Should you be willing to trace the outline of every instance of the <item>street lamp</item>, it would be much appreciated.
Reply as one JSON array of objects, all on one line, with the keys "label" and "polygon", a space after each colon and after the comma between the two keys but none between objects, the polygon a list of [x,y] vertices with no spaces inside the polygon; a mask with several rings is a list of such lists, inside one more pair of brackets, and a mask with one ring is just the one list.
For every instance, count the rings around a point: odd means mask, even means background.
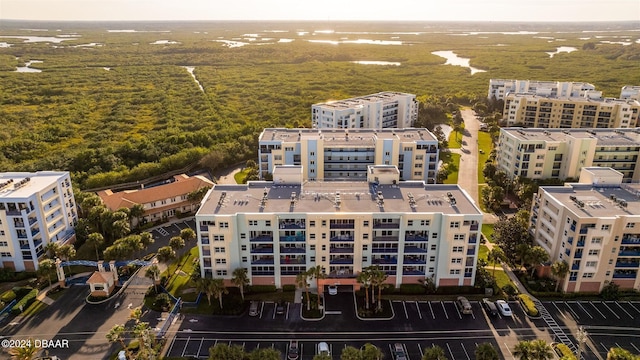
[{"label": "street lamp", "polygon": [[576,336],[576,340],[578,341],[578,345],[577,360],[581,360],[581,355],[582,349],[588,338],[588,334],[586,330],[581,326],[577,329]]}]

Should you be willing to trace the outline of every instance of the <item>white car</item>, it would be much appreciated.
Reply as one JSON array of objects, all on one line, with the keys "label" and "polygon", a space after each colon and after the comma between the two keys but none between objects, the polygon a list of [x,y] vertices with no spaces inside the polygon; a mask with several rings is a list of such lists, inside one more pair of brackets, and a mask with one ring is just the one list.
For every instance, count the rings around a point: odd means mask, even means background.
[{"label": "white car", "polygon": [[512,317],[513,315],[512,311],[509,306],[507,302],[503,300],[497,300],[495,303],[498,309],[502,316],[508,317]]},{"label": "white car", "polygon": [[332,285],[328,286],[328,291],[329,295],[337,295],[338,291],[338,290],[336,285]]}]

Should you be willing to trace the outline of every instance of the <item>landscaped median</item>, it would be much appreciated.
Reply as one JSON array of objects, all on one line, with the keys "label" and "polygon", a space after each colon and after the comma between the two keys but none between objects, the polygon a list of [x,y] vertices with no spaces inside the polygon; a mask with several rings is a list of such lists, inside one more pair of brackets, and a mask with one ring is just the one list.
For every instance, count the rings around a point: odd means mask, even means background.
[{"label": "landscaped median", "polygon": [[568,346],[562,343],[553,343],[552,346],[554,350],[560,358],[560,359],[567,360],[577,360],[576,356],[574,354],[569,348]]},{"label": "landscaped median", "polygon": [[531,317],[535,318],[540,317],[540,314],[534,302],[529,295],[525,294],[520,294],[519,296],[518,294],[518,299],[523,308],[528,316]]}]

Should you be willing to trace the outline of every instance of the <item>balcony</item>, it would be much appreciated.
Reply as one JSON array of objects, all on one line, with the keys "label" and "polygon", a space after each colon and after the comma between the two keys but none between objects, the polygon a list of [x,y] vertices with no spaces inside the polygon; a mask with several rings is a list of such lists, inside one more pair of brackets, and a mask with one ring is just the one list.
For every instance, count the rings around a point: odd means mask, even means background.
[{"label": "balcony", "polygon": [[25,250],[27,250],[31,248],[29,243],[27,242],[20,242],[20,249]]},{"label": "balcony", "polygon": [[355,278],[356,274],[350,269],[337,269],[329,272],[327,275],[328,278]]},{"label": "balcony", "polygon": [[577,242],[577,247],[584,247],[585,243],[585,241],[583,240],[581,240]]},{"label": "balcony", "polygon": [[354,250],[354,248],[352,247],[330,247],[330,253],[337,254],[353,254]]},{"label": "balcony", "polygon": [[305,240],[305,236],[303,235],[296,235],[294,236],[280,236],[280,242],[304,242]]},{"label": "balcony", "polygon": [[403,274],[401,275],[408,276],[424,276],[425,274],[425,272],[414,268],[404,268],[403,270]]},{"label": "balcony", "polygon": [[252,237],[249,239],[251,243],[252,242],[273,242],[273,235],[257,235],[259,236]]},{"label": "balcony", "polygon": [[344,257],[335,257],[330,259],[330,264],[353,264],[354,260],[352,256],[346,256]]},{"label": "balcony", "polygon": [[640,245],[640,237],[639,237],[626,236],[622,238],[621,243],[622,245],[627,244]]},{"label": "balcony", "polygon": [[207,225],[201,225],[199,228],[201,232],[208,232],[209,228],[209,226]]},{"label": "balcony", "polygon": [[425,257],[409,256],[405,256],[403,260],[403,263],[406,264],[426,264],[426,259]]},{"label": "balcony", "polygon": [[265,271],[251,271],[251,275],[254,276],[271,276],[275,275],[275,271],[273,270],[269,270]]},{"label": "balcony", "polygon": [[38,228],[34,228],[36,229],[32,229],[31,232],[32,237],[36,236],[40,231],[40,229]]},{"label": "balcony", "polygon": [[257,247],[252,247],[250,252],[253,253],[273,253],[273,246],[255,246]]},{"label": "balcony", "polygon": [[25,227],[24,222],[20,221],[15,221],[14,223],[14,227],[19,228],[23,228]]},{"label": "balcony", "polygon": [[30,226],[36,223],[37,222],[37,218],[33,217],[29,217],[28,220],[28,222]]},{"label": "balcony", "polygon": [[579,270],[580,264],[573,264],[571,268],[571,270]]},{"label": "balcony", "polygon": [[397,257],[387,256],[389,255],[380,257],[376,258],[373,258],[372,261],[373,264],[397,264]]},{"label": "balcony", "polygon": [[399,237],[397,236],[373,236],[373,241],[390,242],[397,242],[399,241]]},{"label": "balcony", "polygon": [[396,254],[398,251],[398,247],[375,247],[373,248],[372,249],[372,253],[391,253]]},{"label": "balcony", "polygon": [[416,246],[406,245],[404,248],[404,253],[427,253],[427,249]]},{"label": "balcony", "polygon": [[470,256],[474,256],[475,254],[475,249],[467,249],[466,255]]},{"label": "balcony", "polygon": [[292,265],[301,264],[306,264],[306,260],[305,256],[289,257],[291,256],[285,256],[280,258],[280,264],[283,265],[289,265],[294,264]]},{"label": "balcony", "polygon": [[477,224],[471,224],[470,227],[470,231],[477,231],[479,228],[479,224],[475,223]]},{"label": "balcony", "polygon": [[471,244],[476,244],[477,242],[477,235],[474,234],[470,236],[469,239],[468,243]]},{"label": "balcony", "polygon": [[632,279],[637,277],[637,273],[636,271],[626,270],[628,271],[614,272],[613,277],[614,279],[619,278]]},{"label": "balcony", "polygon": [[405,238],[405,241],[427,241],[429,240],[428,237],[420,235],[411,234],[407,234]]},{"label": "balcony", "polygon": [[272,256],[263,256],[265,257],[253,258],[251,264],[254,265],[260,265],[269,264],[273,265],[274,263],[274,257]]},{"label": "balcony", "polygon": [[625,262],[617,261],[615,265],[616,267],[631,268],[636,268],[640,267],[640,262]]},{"label": "balcony", "polygon": [[354,236],[352,235],[339,235],[331,237],[330,236],[330,241],[341,242],[350,242],[354,241]]},{"label": "balcony", "polygon": [[385,222],[375,221],[373,225],[373,228],[376,229],[399,229],[400,225],[401,224],[397,223]]},{"label": "balcony", "polygon": [[636,249],[638,250],[620,250],[618,254],[618,256],[640,256],[640,249]]},{"label": "balcony", "polygon": [[574,258],[577,259],[583,258],[582,257],[583,253],[581,252],[577,252],[574,254]]},{"label": "balcony", "polygon": [[331,222],[330,224],[330,228],[333,229],[353,229],[355,228],[355,224],[353,223],[337,223]]},{"label": "balcony", "polygon": [[304,247],[287,247],[281,246],[280,249],[280,253],[285,254],[305,253],[306,252],[306,248]]},{"label": "balcony", "polygon": [[569,237],[567,240],[568,244],[572,244],[571,245],[573,244],[574,237]]},{"label": "balcony", "polygon": [[281,221],[279,225],[280,229],[305,229],[306,225],[304,220],[298,220],[296,221],[292,220],[289,220],[285,221]]}]

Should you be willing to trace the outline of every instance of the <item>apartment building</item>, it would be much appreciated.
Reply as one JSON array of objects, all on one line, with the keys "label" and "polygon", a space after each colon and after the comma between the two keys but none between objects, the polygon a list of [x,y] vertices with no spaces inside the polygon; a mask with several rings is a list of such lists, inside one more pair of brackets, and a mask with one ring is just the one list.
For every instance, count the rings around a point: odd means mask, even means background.
[{"label": "apartment building", "polygon": [[491,99],[495,97],[498,100],[504,100],[508,94],[521,93],[527,93],[534,94],[541,97],[577,97],[582,96],[587,92],[595,91],[595,86],[589,83],[579,82],[540,81],[528,80],[502,79],[490,79],[488,98]]},{"label": "apartment building", "polygon": [[[101,191],[97,193],[107,208],[112,211],[116,211],[121,208],[130,208],[137,204],[142,204],[144,207],[144,213],[140,220],[142,223],[157,221],[173,217],[179,214],[189,213],[197,210],[198,204],[193,202],[188,199],[189,194],[203,187],[209,187],[213,186],[213,182],[205,177],[198,175],[190,177],[185,174],[181,174],[175,176],[165,183],[136,190],[129,190],[118,192],[114,192],[109,189]],[[134,225],[136,225],[138,220],[134,218]]]},{"label": "apartment building", "polygon": [[34,271],[38,269],[38,259],[44,255],[46,245],[51,242],[56,242],[62,245],[76,240],[74,227],[77,222],[77,216],[74,197],[69,172],[42,171],[33,173],[12,172],[0,173],[0,267],[12,269],[16,271]]},{"label": "apartment building", "polygon": [[398,286],[403,283],[416,283],[429,277],[439,286],[474,285],[482,214],[468,194],[457,185],[426,184],[422,181],[399,182],[399,170],[393,165],[369,166],[367,180],[355,182],[303,182],[303,166],[276,166],[273,182],[256,181],[243,185],[215,185],[204,198],[196,215],[197,230],[202,276],[231,279],[233,270],[246,267],[252,284],[281,286],[295,283],[296,274],[318,265],[324,269],[328,278],[325,283],[357,286],[356,275],[368,266],[377,265],[389,275],[388,283]]},{"label": "apartment building", "polygon": [[439,158],[438,141],[434,134],[425,128],[389,129],[376,130],[372,129],[298,129],[268,128],[263,131],[259,137],[258,159],[261,179],[271,172],[276,165],[302,165],[304,171],[303,176],[304,181],[329,181],[340,180],[359,181],[366,180],[368,165],[396,165],[400,171],[400,180],[423,180],[429,183],[435,183]]},{"label": "apartment building", "polygon": [[612,168],[623,174],[623,182],[640,182],[640,155],[640,129],[549,129],[517,128],[502,128],[499,136],[496,161],[498,168],[512,178],[521,177],[533,179],[565,179],[570,178],[577,179],[580,175],[581,168],[595,166]]},{"label": "apartment building", "polygon": [[547,250],[552,261],[566,261],[570,267],[570,272],[561,285],[563,290],[569,292],[599,292],[609,281],[618,284],[621,288],[640,290],[640,277],[638,273],[640,266],[640,184],[622,184],[622,175],[611,168],[597,168],[584,168],[579,183],[569,184],[562,186],[542,186],[534,198],[530,221],[530,230],[536,244]]},{"label": "apartment building", "polygon": [[640,86],[634,86],[626,85],[628,86],[623,86],[621,90],[620,99],[630,99],[640,101]]},{"label": "apartment building", "polygon": [[314,128],[327,129],[369,129],[402,128],[412,127],[417,119],[418,115],[418,102],[415,95],[411,94],[395,92],[382,92],[374,94],[337,101],[331,101],[312,105],[312,123]]},{"label": "apartment building", "polygon": [[506,95],[503,113],[503,120],[509,125],[519,124],[526,127],[545,128],[632,128],[637,126],[640,109],[640,101],[631,99],[622,99],[602,98],[599,92],[587,92],[583,97],[550,97],[527,93],[511,93]]}]

